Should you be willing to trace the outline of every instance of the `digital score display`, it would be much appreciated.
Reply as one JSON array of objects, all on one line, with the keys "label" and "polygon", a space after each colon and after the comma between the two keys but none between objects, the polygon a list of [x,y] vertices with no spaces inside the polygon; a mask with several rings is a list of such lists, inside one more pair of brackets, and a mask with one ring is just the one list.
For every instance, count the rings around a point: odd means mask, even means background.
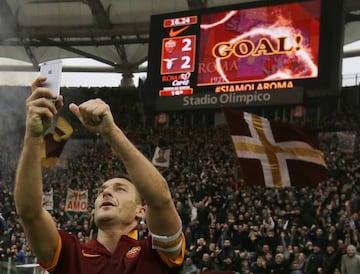
[{"label": "digital score display", "polygon": [[[190,84],[190,77],[195,71],[196,47],[197,34],[189,35],[184,35],[192,26],[196,26],[198,23],[198,16],[187,16],[189,17],[164,19],[163,24],[163,28],[168,31],[168,37],[162,38],[161,57],[161,65],[160,74],[162,77],[160,82],[165,83],[159,91],[159,96],[166,96],[189,95],[193,94],[193,89]],[[193,27],[193,33],[196,33],[196,29]]]},{"label": "digital score display", "polygon": [[187,12],[152,16],[149,52],[148,77],[149,88],[154,90],[157,98],[156,105],[158,110],[194,109],[201,108],[218,108],[226,106],[246,106],[280,104],[302,104],[304,89],[319,82],[321,65],[320,51],[322,41],[321,36],[322,12],[323,8],[321,0],[301,1],[272,4],[256,3],[216,8],[193,12]]}]

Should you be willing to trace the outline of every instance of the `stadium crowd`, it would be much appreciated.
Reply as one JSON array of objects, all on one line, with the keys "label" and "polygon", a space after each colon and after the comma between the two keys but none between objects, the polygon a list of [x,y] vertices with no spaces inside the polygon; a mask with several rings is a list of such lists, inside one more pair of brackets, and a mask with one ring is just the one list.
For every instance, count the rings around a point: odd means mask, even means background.
[{"label": "stadium crowd", "polygon": [[[128,133],[132,140],[143,153],[151,159],[157,145],[171,149],[170,168],[159,168],[167,180],[172,191],[175,203],[183,222],[183,231],[187,240],[186,257],[181,274],[217,271],[222,273],[259,274],[263,273],[286,274],[314,274],[354,273],[356,272],[340,272],[347,259],[351,255],[352,249],[360,250],[360,220],[359,216],[360,204],[357,199],[360,194],[360,145],[356,143],[353,153],[344,153],[338,150],[336,138],[323,138],[320,149],[324,152],[330,172],[329,176],[314,188],[302,188],[294,187],[279,189],[266,188],[257,186],[244,186],[237,172],[237,161],[226,126],[210,127],[198,127],[164,126],[152,128],[130,128]],[[121,163],[113,157],[107,146],[93,136],[89,139],[69,140],[56,168],[45,168],[45,191],[53,189],[54,208],[51,212],[59,227],[77,235],[80,241],[87,241],[97,233],[92,219],[93,204],[90,204],[86,213],[65,211],[65,201],[68,188],[89,191],[89,201],[93,201],[97,186],[115,171],[123,169]],[[0,257],[2,261],[12,260],[18,264],[33,263],[34,259],[16,215],[12,196],[13,180],[16,167],[12,161],[2,161],[0,171]],[[360,115],[358,109],[324,118],[320,124],[321,131],[343,131],[351,130],[359,133]],[[140,236],[147,237],[146,222],[139,225]],[[0,153],[8,152],[8,147],[0,146]]]}]

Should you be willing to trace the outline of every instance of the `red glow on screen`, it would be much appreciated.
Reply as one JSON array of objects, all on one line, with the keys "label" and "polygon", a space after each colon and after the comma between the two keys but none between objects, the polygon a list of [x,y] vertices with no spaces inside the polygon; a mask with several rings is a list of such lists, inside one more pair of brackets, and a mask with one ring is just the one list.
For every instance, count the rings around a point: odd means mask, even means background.
[{"label": "red glow on screen", "polygon": [[202,15],[201,22],[197,84],[201,86],[208,85],[215,85],[221,83],[235,83],[274,80],[314,78],[318,77],[318,63],[320,36],[320,1],[293,3],[264,7]]},{"label": "red glow on screen", "polygon": [[181,88],[183,89],[179,89],[173,90],[175,89],[161,90],[159,92],[159,96],[161,97],[176,96],[185,95],[189,95],[193,94],[193,89],[191,88]]},{"label": "red glow on screen", "polygon": [[196,24],[198,19],[197,16],[185,16],[187,17],[171,18],[164,20],[163,25],[164,28],[172,27],[177,26],[181,26],[185,25]]}]

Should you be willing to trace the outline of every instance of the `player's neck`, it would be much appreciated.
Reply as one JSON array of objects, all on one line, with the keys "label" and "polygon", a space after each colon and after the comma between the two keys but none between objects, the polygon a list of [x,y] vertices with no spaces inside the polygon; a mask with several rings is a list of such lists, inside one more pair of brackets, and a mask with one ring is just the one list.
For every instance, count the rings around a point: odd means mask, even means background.
[{"label": "player's neck", "polygon": [[132,225],[127,227],[121,228],[112,226],[110,227],[99,228],[98,232],[97,241],[100,243],[112,253],[114,253],[118,245],[118,243],[122,235],[127,235],[133,230],[134,226]]}]

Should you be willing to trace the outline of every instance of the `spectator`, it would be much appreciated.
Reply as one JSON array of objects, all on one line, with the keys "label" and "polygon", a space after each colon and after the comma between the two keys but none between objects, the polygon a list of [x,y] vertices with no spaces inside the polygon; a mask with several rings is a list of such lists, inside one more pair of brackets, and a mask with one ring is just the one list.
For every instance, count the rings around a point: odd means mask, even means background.
[{"label": "spectator", "polygon": [[213,271],[218,270],[218,267],[216,263],[213,258],[208,254],[210,253],[204,253],[201,260],[198,264],[198,267],[201,273],[204,272],[209,272]]},{"label": "spectator", "polygon": [[317,244],[313,244],[312,248],[312,252],[310,254],[307,258],[305,263],[304,272],[306,274],[317,274],[320,268],[321,270],[323,263],[323,259],[321,251],[321,247]]},{"label": "spectator", "polygon": [[293,260],[290,266],[290,270],[291,270],[290,274],[302,274],[304,273],[304,269],[306,258],[305,254],[301,252],[295,255]]},{"label": "spectator", "polygon": [[190,257],[186,257],[184,263],[180,272],[180,274],[193,274],[197,273],[198,269]]},{"label": "spectator", "polygon": [[221,270],[237,270],[238,266],[239,259],[234,249],[231,244],[231,240],[229,239],[225,239],[223,243],[222,247],[218,255],[218,258]]},{"label": "spectator", "polygon": [[323,273],[326,274],[333,274],[336,268],[340,268],[340,261],[342,253],[341,249],[338,248],[334,249],[336,248],[332,245],[330,244],[326,247],[326,251],[323,257]]},{"label": "spectator", "polygon": [[280,253],[278,253],[275,255],[275,259],[273,263],[274,264],[269,265],[270,273],[283,274],[287,274],[290,272],[290,268],[291,260],[285,258],[284,254]]},{"label": "spectator", "polygon": [[346,249],[346,254],[343,255],[341,261],[341,273],[344,274],[358,274],[360,269],[360,256],[358,253],[357,255],[356,247],[353,245],[348,245]]},{"label": "spectator", "polygon": [[256,274],[268,274],[270,273],[270,269],[267,267],[265,259],[261,256],[259,256],[255,259],[257,260],[251,264],[250,269],[251,273]]}]

